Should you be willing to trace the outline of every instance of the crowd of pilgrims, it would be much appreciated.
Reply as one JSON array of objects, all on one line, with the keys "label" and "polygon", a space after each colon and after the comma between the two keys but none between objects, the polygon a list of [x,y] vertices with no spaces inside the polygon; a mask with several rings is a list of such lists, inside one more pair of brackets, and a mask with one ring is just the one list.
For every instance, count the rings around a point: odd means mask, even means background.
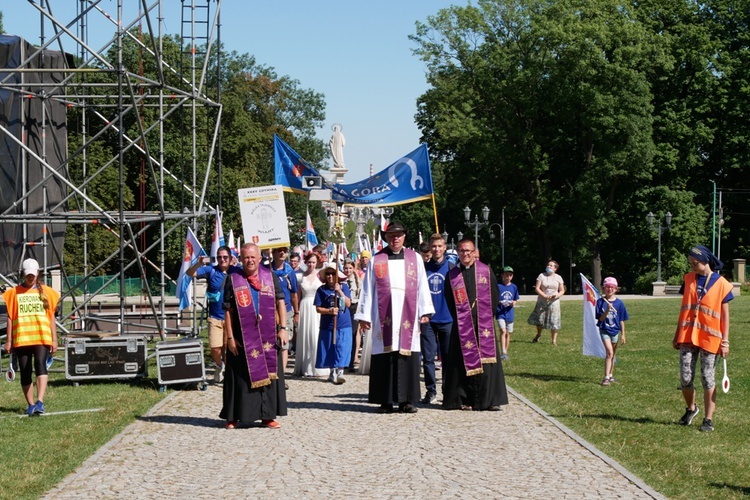
[{"label": "crowd of pilgrims", "polygon": [[[252,261],[257,253],[262,267],[271,271],[276,304],[276,354],[265,368],[247,348],[236,349],[244,341],[240,329],[242,282],[228,279],[223,289],[223,303],[227,313],[225,343],[227,349],[224,388],[224,407],[219,416],[227,421],[227,428],[235,428],[239,423],[260,420],[263,427],[279,428],[275,418],[286,414],[286,389],[290,388],[284,374],[289,357],[294,360],[293,377],[318,378],[337,385],[345,383],[349,372],[369,375],[368,402],[376,404],[378,413],[417,413],[417,404],[437,404],[438,394],[437,369],[442,383],[442,408],[447,409],[499,411],[508,402],[500,349],[495,333],[495,309],[498,303],[498,283],[492,268],[480,262],[472,240],[461,240],[457,251],[447,252],[445,242],[438,233],[418,251],[403,247],[407,229],[398,223],[390,225],[383,235],[388,245],[373,256],[370,251],[340,255],[327,253],[323,244],[306,251],[284,247],[260,254],[258,247],[242,247],[237,270],[226,275],[245,274],[251,293],[256,272]],[[254,382],[252,373],[256,364],[268,374],[261,385]],[[259,305],[250,313],[262,331]],[[259,284],[252,299],[244,302],[262,304]],[[423,372],[426,391],[422,395],[420,378]],[[263,348],[256,351],[263,357]]]}]

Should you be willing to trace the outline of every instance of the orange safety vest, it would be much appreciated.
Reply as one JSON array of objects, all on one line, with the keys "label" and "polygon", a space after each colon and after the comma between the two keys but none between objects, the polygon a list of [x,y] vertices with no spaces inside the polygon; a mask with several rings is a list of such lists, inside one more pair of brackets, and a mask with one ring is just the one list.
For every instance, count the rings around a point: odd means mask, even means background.
[{"label": "orange safety vest", "polygon": [[6,291],[3,296],[6,303],[8,320],[12,325],[12,348],[39,345],[52,346],[51,324],[54,320],[54,315],[60,295],[53,289],[49,287],[43,287],[43,292],[46,296],[49,304],[49,309],[45,310],[37,288],[28,288],[20,285]]},{"label": "orange safety vest", "polygon": [[689,273],[684,276],[684,291],[678,325],[677,343],[689,343],[711,353],[718,353],[722,339],[721,320],[722,301],[732,289],[732,285],[724,278],[720,276],[708,290],[700,301],[698,300],[697,285],[697,274]]}]

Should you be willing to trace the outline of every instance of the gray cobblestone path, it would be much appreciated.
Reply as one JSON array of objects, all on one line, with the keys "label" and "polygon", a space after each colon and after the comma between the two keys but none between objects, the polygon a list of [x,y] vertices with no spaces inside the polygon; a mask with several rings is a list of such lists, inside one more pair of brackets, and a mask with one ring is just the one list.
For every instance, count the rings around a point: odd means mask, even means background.
[{"label": "gray cobblestone path", "polygon": [[[651,498],[659,495],[595,449],[574,439],[574,435],[514,394],[502,412],[441,411],[438,406],[422,407],[415,415],[375,415],[375,406],[366,403],[367,377],[348,374],[346,383],[337,387],[322,380],[289,379],[289,416],[279,419],[283,427],[277,431],[249,426],[227,431],[217,416],[221,406],[221,388],[211,385],[206,392],[186,391],[175,393],[112,440],[49,493],[48,498],[295,498],[356,497],[424,498],[432,497],[481,498],[522,498],[550,496],[561,498]],[[483,440],[478,432],[493,429]]]}]

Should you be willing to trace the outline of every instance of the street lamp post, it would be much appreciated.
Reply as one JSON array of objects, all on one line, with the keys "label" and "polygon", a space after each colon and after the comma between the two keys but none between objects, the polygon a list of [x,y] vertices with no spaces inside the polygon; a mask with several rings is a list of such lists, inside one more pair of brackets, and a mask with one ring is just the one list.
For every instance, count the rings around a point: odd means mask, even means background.
[{"label": "street lamp post", "polygon": [[[670,230],[671,226],[672,214],[669,212],[667,212],[664,217],[665,222],[666,226],[662,226],[661,218],[658,219],[657,224],[658,247],[657,260],[657,282],[662,282],[661,269],[661,235],[664,230]],[[655,216],[651,211],[647,216],[650,227],[653,229],[654,225],[654,220]]]},{"label": "street lamp post", "polygon": [[471,210],[467,205],[463,210],[466,224],[470,227],[474,227],[474,237],[475,248],[478,248],[478,232],[480,228],[489,225],[489,214],[490,210],[486,205],[481,209],[482,217],[482,221],[479,220],[479,217],[476,213],[473,222],[471,219]]},{"label": "street lamp post", "polygon": [[493,223],[489,225],[490,237],[492,240],[496,237],[494,232],[492,230],[493,226],[498,226],[500,232],[501,254],[501,267],[505,268],[505,234],[504,211],[503,207],[502,212],[501,223]]}]

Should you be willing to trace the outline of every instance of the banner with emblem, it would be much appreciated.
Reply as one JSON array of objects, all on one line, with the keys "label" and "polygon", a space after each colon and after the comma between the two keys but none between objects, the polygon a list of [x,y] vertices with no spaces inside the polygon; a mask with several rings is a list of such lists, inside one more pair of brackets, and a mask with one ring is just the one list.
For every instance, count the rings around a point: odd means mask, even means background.
[{"label": "banner with emblem", "polygon": [[[378,206],[390,206],[404,204],[431,198],[433,191],[433,186],[428,148],[426,144],[422,144],[416,149],[400,158],[383,170],[362,181],[349,184],[332,184],[326,181],[322,187],[332,190],[332,201],[349,205]],[[306,161],[278,136],[274,136],[274,165],[275,183],[281,185],[285,191],[305,193],[309,190],[303,185],[303,176],[320,176],[319,172]]]},{"label": "banner with emblem", "polygon": [[602,342],[596,320],[595,313],[596,303],[600,295],[596,288],[589,282],[583,274],[580,274],[583,292],[583,355],[593,356],[602,358],[606,358],[606,351]]},{"label": "banner with emblem", "polygon": [[290,246],[289,225],[287,218],[282,187],[278,185],[238,189],[239,204],[245,243],[255,243],[262,249],[286,246]]}]

